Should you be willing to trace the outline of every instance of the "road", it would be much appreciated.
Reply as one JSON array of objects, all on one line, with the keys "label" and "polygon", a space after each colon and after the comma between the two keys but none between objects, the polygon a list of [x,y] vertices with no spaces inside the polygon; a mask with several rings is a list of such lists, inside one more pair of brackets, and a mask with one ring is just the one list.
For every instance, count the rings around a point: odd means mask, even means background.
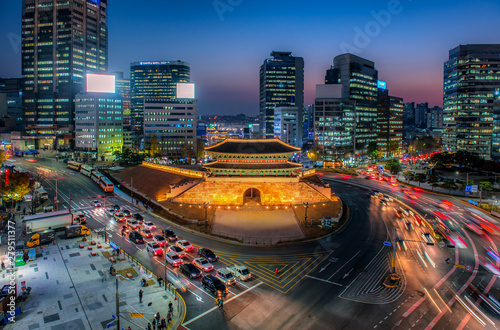
[{"label": "road", "polygon": [[[36,166],[46,179],[42,182],[52,200],[55,196],[55,178],[66,177],[58,181],[59,208],[68,208],[71,194],[71,208],[86,213],[90,229],[103,232],[105,223],[111,240],[157,275],[163,276],[165,269],[164,258],[148,255],[144,245],[135,245],[120,235],[122,224],[105,215],[104,208],[95,208],[92,201],[98,195],[106,196],[106,203],[115,204],[144,216],[145,220],[154,222],[159,228],[171,227],[179,237],[189,240],[196,248],[205,247],[212,249],[221,259],[213,267],[219,268],[235,263],[246,265],[254,273],[253,279],[230,288],[222,313],[216,308],[213,296],[202,288],[199,280],[189,280],[178,274],[186,290],[182,295],[188,308],[184,324],[191,329],[216,328],[220,329],[249,328],[273,329],[278,328],[392,329],[397,328],[459,328],[463,326],[478,327],[484,322],[487,329],[498,322],[497,315],[480,303],[478,312],[469,302],[476,303],[478,296],[472,292],[470,284],[486,292],[491,292],[499,298],[494,276],[479,265],[487,259],[483,245],[496,250],[496,237],[498,233],[479,235],[462,229],[461,217],[470,217],[469,213],[458,206],[457,202],[450,199],[455,205],[452,210],[445,210],[438,205],[442,197],[422,192],[414,192],[412,199],[399,188],[364,179],[343,180],[325,177],[337,195],[345,201],[350,210],[350,223],[341,233],[315,241],[267,247],[250,247],[199,235],[153,215],[119,197],[105,194],[92,180],[58,163],[39,161],[36,165],[18,160],[19,167],[33,170]],[[433,246],[425,245],[421,234],[430,230],[419,226],[414,217],[398,218],[393,210],[401,205],[397,201],[389,202],[389,206],[383,206],[379,199],[368,197],[366,187],[384,192],[409,205],[411,209],[430,219],[436,209],[449,216],[458,228],[457,234],[469,245],[465,248],[450,248],[437,244]],[[394,227],[403,241],[398,245],[397,256],[398,262],[397,269],[403,276],[403,284],[395,289],[384,288],[381,284],[386,275],[391,271],[390,262],[392,247],[385,246],[384,242],[393,241]],[[473,266],[472,272],[453,266],[456,264]],[[197,255],[189,252],[186,263]],[[407,229],[407,221],[412,223],[412,230]],[[167,270],[179,273],[168,265]]]}]

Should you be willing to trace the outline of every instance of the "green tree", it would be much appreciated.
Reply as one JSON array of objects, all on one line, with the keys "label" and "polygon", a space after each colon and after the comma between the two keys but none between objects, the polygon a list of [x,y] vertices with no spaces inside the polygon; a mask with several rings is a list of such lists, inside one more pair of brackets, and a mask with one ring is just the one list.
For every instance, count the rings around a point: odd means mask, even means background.
[{"label": "green tree", "polygon": [[393,174],[397,174],[402,171],[402,167],[401,165],[397,159],[393,159],[393,160],[388,161],[385,166],[385,168],[391,172]]},{"label": "green tree", "polygon": [[29,193],[30,177],[28,173],[24,172],[20,172],[13,170],[8,171],[4,171],[0,178],[0,193],[4,201],[21,201],[24,196]]},{"label": "green tree", "polygon": [[413,172],[408,170],[403,173],[403,176],[405,177],[407,184],[412,178],[413,180],[414,174]]},{"label": "green tree", "polygon": [[158,140],[156,134],[153,134],[150,141],[149,150],[149,156],[152,157],[156,157],[158,154]]},{"label": "green tree", "polygon": [[492,183],[488,181],[482,181],[484,182],[480,182],[483,191],[492,191],[493,189]]},{"label": "green tree", "polygon": [[444,188],[449,190],[450,193],[453,188],[454,190],[458,189],[458,187],[454,180],[449,178],[448,178],[440,185]]},{"label": "green tree", "polygon": [[381,155],[379,151],[377,150],[375,150],[371,152],[372,158],[375,159],[379,159]]},{"label": "green tree", "polygon": [[204,158],[205,154],[205,140],[203,139],[197,139],[197,159],[198,161]]},{"label": "green tree", "polygon": [[419,188],[421,183],[426,182],[426,175],[423,173],[416,173],[414,177],[414,181],[417,181],[419,184]]},{"label": "green tree", "polygon": [[433,191],[434,187],[436,187],[440,185],[437,182],[439,181],[437,177],[434,175],[429,175],[427,178],[427,182],[432,188]]},{"label": "green tree", "polygon": [[367,152],[369,155],[373,155],[373,152],[378,150],[378,147],[376,142],[370,142],[367,148]]}]

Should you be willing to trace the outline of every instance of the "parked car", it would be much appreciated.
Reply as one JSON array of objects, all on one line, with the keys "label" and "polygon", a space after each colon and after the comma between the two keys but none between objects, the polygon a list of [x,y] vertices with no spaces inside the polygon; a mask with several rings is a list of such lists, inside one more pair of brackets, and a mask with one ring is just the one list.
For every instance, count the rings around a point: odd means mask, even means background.
[{"label": "parked car", "polygon": [[173,267],[177,267],[180,266],[183,262],[183,260],[175,253],[171,252],[167,252],[165,257],[167,262],[170,263]]},{"label": "parked car", "polygon": [[192,263],[198,268],[203,271],[208,272],[212,271],[214,268],[212,264],[206,259],[202,257],[200,258],[195,258]]},{"label": "parked car", "polygon": [[209,249],[205,248],[200,248],[198,251],[198,256],[206,258],[210,263],[218,261],[218,257]]},{"label": "parked car", "polygon": [[164,237],[161,235],[154,235],[153,238],[154,241],[162,247],[164,247],[166,245],[166,241]]},{"label": "parked car", "polygon": [[186,252],[178,246],[172,245],[168,247],[167,251],[173,252],[177,254],[178,255],[182,258],[186,257]]},{"label": "parked car", "polygon": [[142,227],[145,229],[153,230],[157,227],[156,226],[153,222],[149,221],[147,221],[142,223]]},{"label": "parked car", "polygon": [[160,255],[164,252],[163,251],[160,245],[157,243],[153,241],[149,241],[151,242],[148,242],[146,247],[147,251],[152,253],[153,255],[158,256],[156,255]]},{"label": "parked car", "polygon": [[194,249],[192,245],[186,240],[181,240],[176,242],[176,246],[180,247],[182,249],[187,252],[189,252],[193,250]]},{"label": "parked car", "polygon": [[143,237],[140,233],[136,231],[131,231],[129,235],[129,240],[134,243],[137,244],[144,244],[144,239]]},{"label": "parked car", "polygon": [[217,278],[211,275],[207,275],[203,276],[201,281],[202,283],[202,287],[213,294],[218,297],[222,297],[227,295],[228,291],[228,290],[224,284]]},{"label": "parked car", "polygon": [[170,241],[176,241],[177,239],[177,237],[173,231],[168,229],[164,229],[166,230],[163,230],[163,235]]},{"label": "parked car", "polygon": [[192,279],[197,278],[202,276],[202,272],[195,266],[191,263],[184,263],[186,264],[182,264],[180,268],[181,272],[189,278]]}]

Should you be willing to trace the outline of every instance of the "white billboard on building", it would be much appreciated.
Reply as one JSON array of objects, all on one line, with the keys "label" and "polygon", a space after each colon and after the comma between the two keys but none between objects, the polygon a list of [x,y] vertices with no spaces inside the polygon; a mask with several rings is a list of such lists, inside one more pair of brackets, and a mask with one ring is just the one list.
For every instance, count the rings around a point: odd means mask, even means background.
[{"label": "white billboard on building", "polygon": [[177,89],[176,98],[181,99],[185,98],[186,99],[194,99],[195,97],[195,85],[192,83],[177,83]]},{"label": "white billboard on building", "polygon": [[86,74],[86,92],[111,93],[115,93],[115,75],[95,74]]}]

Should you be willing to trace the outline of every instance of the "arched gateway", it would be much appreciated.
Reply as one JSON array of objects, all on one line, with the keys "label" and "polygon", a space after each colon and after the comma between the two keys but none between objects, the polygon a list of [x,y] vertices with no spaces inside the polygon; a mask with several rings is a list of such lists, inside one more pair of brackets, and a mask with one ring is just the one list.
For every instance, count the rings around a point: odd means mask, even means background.
[{"label": "arched gateway", "polygon": [[261,203],[261,195],[260,190],[259,190],[255,188],[250,188],[246,190],[245,191],[243,195],[243,200],[244,204],[249,203],[247,202]]}]

